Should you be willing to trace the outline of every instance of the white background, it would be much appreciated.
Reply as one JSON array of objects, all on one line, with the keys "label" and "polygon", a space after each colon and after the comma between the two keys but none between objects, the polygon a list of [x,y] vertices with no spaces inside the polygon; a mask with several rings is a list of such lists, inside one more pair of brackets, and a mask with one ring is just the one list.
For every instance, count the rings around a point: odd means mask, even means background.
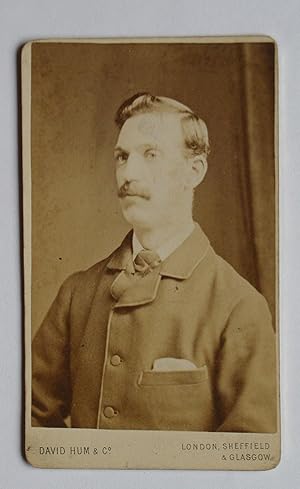
[{"label": "white background", "polygon": [[[40,0],[0,0],[0,57],[1,61],[0,82],[0,237],[0,320],[1,328],[0,357],[0,489],[42,489],[147,488],[264,489],[273,488],[296,489],[300,487],[299,429],[300,407],[299,377],[300,373],[300,323],[299,291],[300,273],[299,247],[300,179],[300,109],[300,0],[219,0],[122,0],[52,0],[47,2]],[[82,37],[224,35],[229,34],[266,34],[275,38],[279,46],[280,76],[280,188],[281,266],[281,340],[282,448],[282,461],[276,469],[266,472],[147,471],[51,470],[33,468],[22,459],[22,442],[22,314],[20,236],[20,169],[18,75],[18,48],[28,40],[55,37]]]}]

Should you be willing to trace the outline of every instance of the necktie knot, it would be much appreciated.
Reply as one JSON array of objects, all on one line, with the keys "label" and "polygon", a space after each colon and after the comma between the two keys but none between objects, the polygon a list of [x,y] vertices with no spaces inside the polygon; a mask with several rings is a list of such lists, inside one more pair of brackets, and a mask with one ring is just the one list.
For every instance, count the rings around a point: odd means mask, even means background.
[{"label": "necktie knot", "polygon": [[159,256],[155,251],[146,249],[142,249],[137,255],[134,261],[134,267],[136,271],[140,273],[145,274],[149,272],[160,264],[161,260]]}]

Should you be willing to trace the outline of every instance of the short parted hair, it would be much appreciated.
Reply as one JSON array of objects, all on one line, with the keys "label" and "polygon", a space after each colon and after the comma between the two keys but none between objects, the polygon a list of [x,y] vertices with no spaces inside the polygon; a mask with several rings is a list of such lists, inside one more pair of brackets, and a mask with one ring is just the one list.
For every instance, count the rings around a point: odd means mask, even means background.
[{"label": "short parted hair", "polygon": [[204,121],[188,107],[173,99],[161,96],[155,96],[146,92],[138,93],[126,100],[119,108],[116,113],[115,121],[120,130],[127,120],[135,115],[146,113],[157,113],[161,112],[178,114],[180,116],[186,150],[190,156],[204,155],[205,157],[209,154],[210,150],[207,127]]}]

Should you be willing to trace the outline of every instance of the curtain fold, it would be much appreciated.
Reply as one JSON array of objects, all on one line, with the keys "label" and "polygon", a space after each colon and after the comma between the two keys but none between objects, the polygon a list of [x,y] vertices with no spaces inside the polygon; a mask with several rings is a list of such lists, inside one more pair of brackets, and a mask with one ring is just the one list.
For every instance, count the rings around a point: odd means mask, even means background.
[{"label": "curtain fold", "polygon": [[253,242],[253,249],[255,268],[255,274],[258,288],[266,298],[274,318],[275,310],[275,224],[275,174],[274,133],[274,48],[272,44],[254,46],[249,44],[241,44],[241,53],[243,84],[243,92],[245,123],[245,144],[246,154],[245,171],[247,182],[247,193],[245,197],[248,202],[248,226],[250,238]]}]

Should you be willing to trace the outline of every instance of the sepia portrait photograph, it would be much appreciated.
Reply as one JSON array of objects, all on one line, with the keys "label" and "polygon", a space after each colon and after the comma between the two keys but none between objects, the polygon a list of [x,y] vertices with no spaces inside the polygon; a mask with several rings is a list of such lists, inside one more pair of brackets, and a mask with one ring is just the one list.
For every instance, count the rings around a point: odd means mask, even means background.
[{"label": "sepia portrait photograph", "polygon": [[24,46],[22,56],[22,84],[26,395],[26,446],[28,459],[33,465],[59,467],[202,468],[257,470],[275,467],[280,457],[279,372],[278,356],[277,135],[277,59],[275,42],[269,37],[227,38],[105,39],[32,41]]}]

